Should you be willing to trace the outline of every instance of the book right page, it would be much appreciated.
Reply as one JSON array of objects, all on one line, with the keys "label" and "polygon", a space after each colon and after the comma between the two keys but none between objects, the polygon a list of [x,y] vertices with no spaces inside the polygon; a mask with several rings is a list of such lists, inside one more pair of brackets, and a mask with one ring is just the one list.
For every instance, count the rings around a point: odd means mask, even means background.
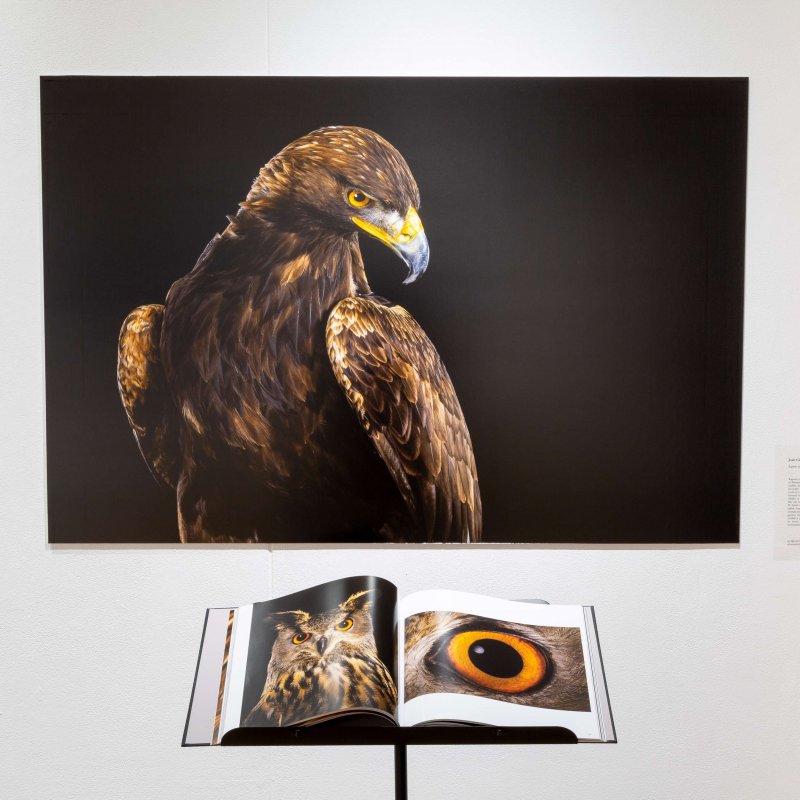
[{"label": "book right page", "polygon": [[431,590],[412,594],[398,602],[398,635],[400,700],[399,721],[404,727],[445,721],[503,726],[561,726],[573,731],[580,740],[597,740],[601,738],[583,607],[524,603],[459,592]]}]

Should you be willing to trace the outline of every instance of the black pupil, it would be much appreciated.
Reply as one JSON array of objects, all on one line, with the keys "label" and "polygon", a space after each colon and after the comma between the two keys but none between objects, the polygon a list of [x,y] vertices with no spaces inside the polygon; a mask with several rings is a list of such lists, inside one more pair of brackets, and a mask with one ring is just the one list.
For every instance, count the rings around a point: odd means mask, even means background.
[{"label": "black pupil", "polygon": [[499,678],[511,678],[519,674],[523,667],[523,660],[519,653],[510,645],[495,639],[479,639],[471,644],[468,651],[469,658],[476,667],[489,675]]},{"label": "black pupil", "polygon": [[357,192],[355,193],[354,194],[354,200],[359,203],[364,201],[365,197],[364,193]]}]

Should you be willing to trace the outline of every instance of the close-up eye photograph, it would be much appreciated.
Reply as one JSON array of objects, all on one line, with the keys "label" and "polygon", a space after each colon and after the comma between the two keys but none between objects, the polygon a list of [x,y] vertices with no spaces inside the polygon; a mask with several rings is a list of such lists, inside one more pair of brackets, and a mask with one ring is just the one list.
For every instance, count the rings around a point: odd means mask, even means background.
[{"label": "close-up eye photograph", "polygon": [[797,155],[800,2],[542,0],[334,3],[321,0],[128,0],[4,0],[0,36],[0,145],[4,231],[0,328],[0,508],[4,667],[0,672],[1,797],[11,800],[310,800],[486,800],[487,791],[502,800],[798,800],[800,571],[800,159]]},{"label": "close-up eye photograph", "polygon": [[533,626],[517,624],[451,612],[428,612],[407,618],[405,622],[405,698],[409,700],[422,694],[437,693],[469,694],[515,704],[573,711],[591,711],[579,628]]}]

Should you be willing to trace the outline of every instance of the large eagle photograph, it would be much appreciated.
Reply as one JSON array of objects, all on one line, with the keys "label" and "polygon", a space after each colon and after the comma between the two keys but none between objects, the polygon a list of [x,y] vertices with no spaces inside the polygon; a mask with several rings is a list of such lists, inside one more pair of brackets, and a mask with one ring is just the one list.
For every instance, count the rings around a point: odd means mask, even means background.
[{"label": "large eagle photograph", "polygon": [[746,79],[608,79],[376,77],[60,77],[41,79],[48,534],[50,543],[273,544],[277,547],[595,543],[732,542],[738,538],[747,112]]},{"label": "large eagle photograph", "polygon": [[481,500],[470,434],[453,384],[434,344],[406,309],[372,292],[358,237],[371,236],[395,252],[407,267],[406,285],[419,279],[429,265],[429,246],[419,213],[421,192],[404,157],[378,133],[357,126],[322,127],[290,143],[264,165],[229,225],[209,242],[193,269],[173,283],[163,303],[139,306],[125,318],[119,338],[117,378],[122,403],[141,454],[156,480],[176,494],[178,532],[182,542],[379,541],[480,542],[482,534]]}]

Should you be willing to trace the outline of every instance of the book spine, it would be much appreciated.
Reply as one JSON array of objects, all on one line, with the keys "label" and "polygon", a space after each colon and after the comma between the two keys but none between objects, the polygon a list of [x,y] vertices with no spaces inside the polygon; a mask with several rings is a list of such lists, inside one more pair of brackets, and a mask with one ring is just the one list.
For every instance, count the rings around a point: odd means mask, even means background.
[{"label": "book spine", "polygon": [[197,685],[197,681],[202,657],[208,622],[209,610],[206,609],[203,625],[200,644],[190,699],[182,740],[182,746],[187,746],[187,738],[193,707]]},{"label": "book spine", "polygon": [[601,741],[608,742],[617,742],[606,681],[595,616],[594,607],[590,606],[583,606],[588,649],[590,658],[592,677]]}]

